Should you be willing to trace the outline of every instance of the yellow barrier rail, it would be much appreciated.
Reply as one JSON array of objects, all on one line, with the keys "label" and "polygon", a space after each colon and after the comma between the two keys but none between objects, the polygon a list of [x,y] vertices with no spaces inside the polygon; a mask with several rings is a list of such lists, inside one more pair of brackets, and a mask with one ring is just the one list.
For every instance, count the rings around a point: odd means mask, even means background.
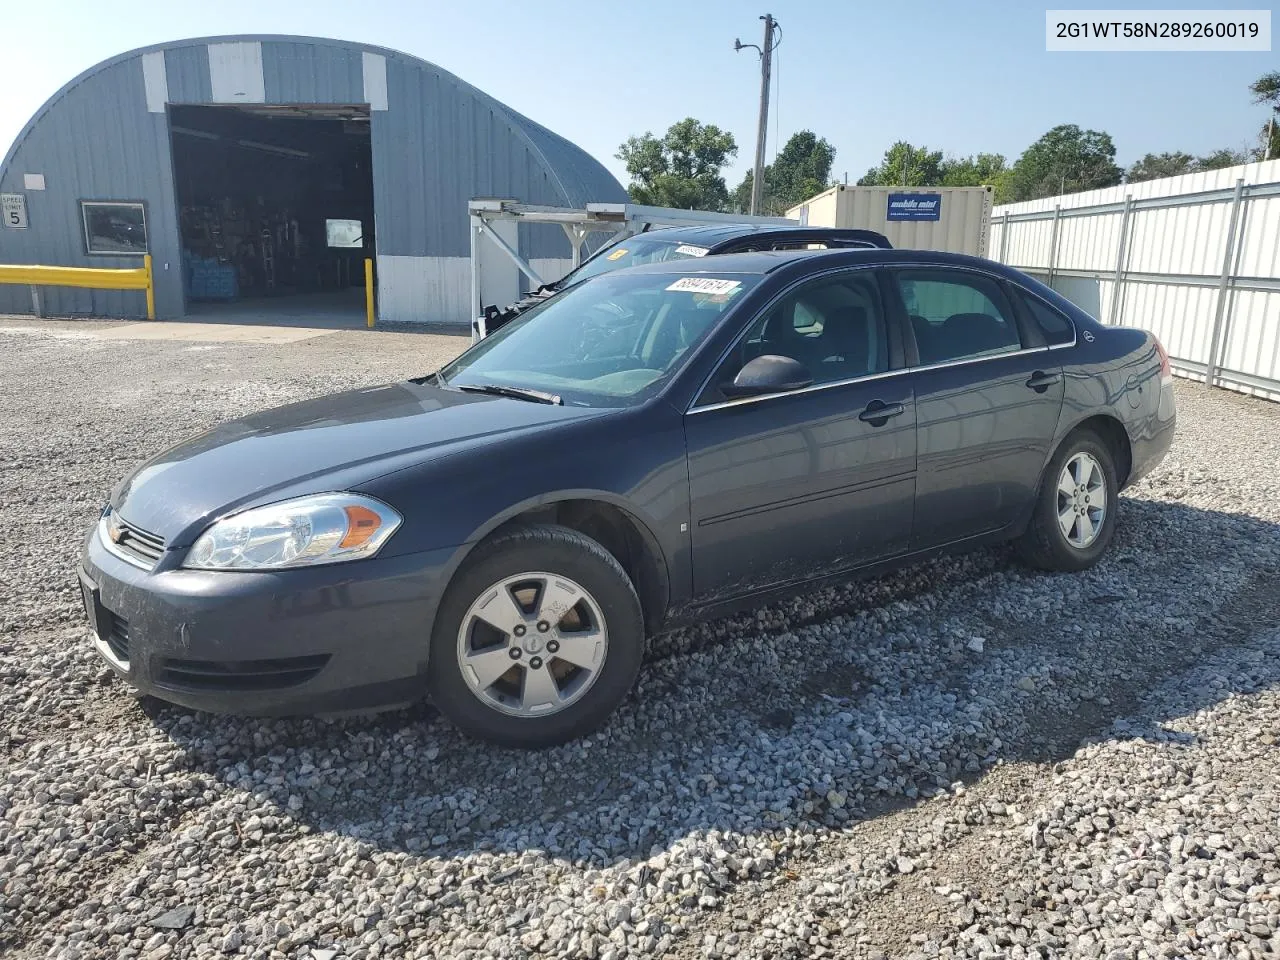
[{"label": "yellow barrier rail", "polygon": [[[92,268],[34,265],[0,265],[0,284],[28,285],[34,289],[42,286],[53,286],[117,290],[144,290],[146,294],[147,319],[155,320],[154,282],[151,255],[144,255],[144,265],[140,268]],[[38,305],[38,298],[33,298]]]},{"label": "yellow barrier rail", "polygon": [[364,263],[367,327],[371,330],[375,324],[375,313],[373,267],[373,259],[365,258]]}]

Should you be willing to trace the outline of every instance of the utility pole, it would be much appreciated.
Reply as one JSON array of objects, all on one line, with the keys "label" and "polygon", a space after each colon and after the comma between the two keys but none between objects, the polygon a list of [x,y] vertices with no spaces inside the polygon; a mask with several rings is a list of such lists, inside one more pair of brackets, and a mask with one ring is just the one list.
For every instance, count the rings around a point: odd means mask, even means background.
[{"label": "utility pole", "polygon": [[772,55],[775,48],[774,33],[777,23],[769,13],[760,18],[765,24],[762,48],[752,44],[743,44],[736,38],[734,46],[735,52],[749,47],[758,50],[761,62],[761,87],[758,128],[753,175],[752,191],[749,211],[752,216],[759,214],[763,192],[764,168],[768,115],[769,94],[772,64]]}]

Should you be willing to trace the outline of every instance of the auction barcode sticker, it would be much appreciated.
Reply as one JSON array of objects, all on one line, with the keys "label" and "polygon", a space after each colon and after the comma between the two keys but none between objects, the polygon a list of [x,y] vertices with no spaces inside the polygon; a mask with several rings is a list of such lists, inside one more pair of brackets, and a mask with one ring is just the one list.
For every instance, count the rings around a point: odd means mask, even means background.
[{"label": "auction barcode sticker", "polygon": [[706,277],[684,277],[667,286],[666,291],[679,291],[720,295],[730,293],[741,286],[741,281]]},{"label": "auction barcode sticker", "polygon": [[693,245],[683,244],[677,247],[675,253],[692,257],[700,257],[705,256],[708,252],[708,248],[701,247]]},{"label": "auction barcode sticker", "polygon": [[1086,10],[1046,10],[1046,51],[1109,52],[1144,51],[1204,52],[1213,51],[1271,51],[1271,10]]}]

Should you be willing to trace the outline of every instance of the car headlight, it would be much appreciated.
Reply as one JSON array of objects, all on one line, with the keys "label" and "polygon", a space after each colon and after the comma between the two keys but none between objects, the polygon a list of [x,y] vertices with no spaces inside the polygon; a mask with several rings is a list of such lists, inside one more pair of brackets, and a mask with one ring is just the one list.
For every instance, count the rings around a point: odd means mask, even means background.
[{"label": "car headlight", "polygon": [[214,570],[266,570],[336,563],[372,557],[401,524],[402,516],[383,502],[358,494],[334,493],[306,496],[245,511],[212,523],[198,538],[188,552],[184,566],[191,569]]}]

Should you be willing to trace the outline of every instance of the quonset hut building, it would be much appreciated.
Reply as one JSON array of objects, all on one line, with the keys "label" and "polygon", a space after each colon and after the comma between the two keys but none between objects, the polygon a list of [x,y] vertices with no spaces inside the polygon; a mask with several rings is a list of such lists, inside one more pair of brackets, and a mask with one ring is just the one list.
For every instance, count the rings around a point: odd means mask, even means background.
[{"label": "quonset hut building", "polygon": [[[363,258],[374,258],[379,318],[466,324],[470,307],[468,200],[484,196],[579,208],[590,202],[625,202],[626,191],[606,169],[583,150],[431,63],[391,50],[338,40],[277,36],[238,36],[177,41],[121,54],[86,71],[55,94],[24,127],[0,167],[5,226],[0,228],[0,263],[112,267],[141,266],[143,253],[152,254],[157,315],[162,318],[240,309],[248,302],[266,311],[363,313]],[[46,315],[120,317],[145,316],[143,292],[47,288],[41,294]],[[571,251],[562,231],[520,226],[519,251],[529,261],[568,258]],[[32,313],[32,296],[25,286],[0,286],[0,313]]]}]

